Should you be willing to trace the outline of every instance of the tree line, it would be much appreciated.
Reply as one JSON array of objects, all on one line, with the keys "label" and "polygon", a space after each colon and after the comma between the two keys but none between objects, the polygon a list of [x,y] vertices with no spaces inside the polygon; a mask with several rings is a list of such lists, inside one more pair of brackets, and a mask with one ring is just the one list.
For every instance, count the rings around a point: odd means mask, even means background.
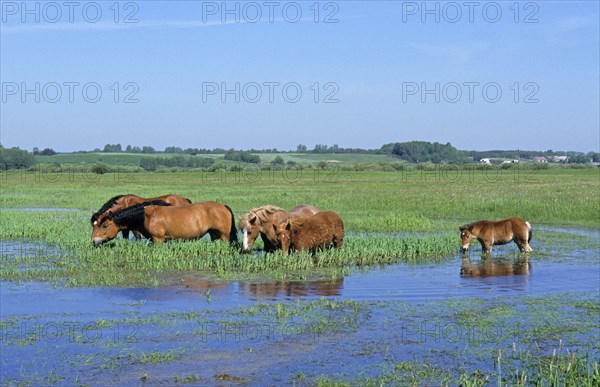
[{"label": "tree line", "polygon": [[[377,149],[344,148],[337,145],[330,146],[323,144],[316,144],[313,149],[308,149],[307,145],[299,144],[295,150],[280,151],[275,148],[259,150],[254,149],[246,150],[241,150],[217,148],[210,149],[204,148],[184,148],[172,146],[167,147],[162,151],[158,151],[151,146],[137,146],[127,145],[124,150],[121,144],[106,144],[101,151],[98,147],[92,152],[111,153],[174,154],[170,157],[144,157],[140,162],[140,167],[151,172],[161,167],[207,168],[215,162],[214,158],[206,157],[184,157],[184,155],[207,155],[216,154],[223,155],[224,160],[246,163],[261,163],[260,154],[273,153],[342,154],[354,153],[371,154],[386,154],[411,163],[451,163],[462,164],[476,162],[484,158],[509,159],[520,159],[529,160],[537,156],[541,156],[549,158],[553,156],[568,156],[568,163],[585,164],[591,162],[600,163],[600,152],[579,152],[553,151],[501,150],[479,151],[460,150],[448,143],[442,144],[437,142],[415,141],[409,142],[397,142],[385,144]],[[18,147],[6,148],[0,144],[0,170],[30,168],[35,162],[35,156],[51,156],[57,154],[52,148],[45,148],[41,151],[36,146],[31,153]],[[283,164],[284,160],[279,155],[272,163]],[[79,151],[74,153],[92,153],[89,151]]]}]

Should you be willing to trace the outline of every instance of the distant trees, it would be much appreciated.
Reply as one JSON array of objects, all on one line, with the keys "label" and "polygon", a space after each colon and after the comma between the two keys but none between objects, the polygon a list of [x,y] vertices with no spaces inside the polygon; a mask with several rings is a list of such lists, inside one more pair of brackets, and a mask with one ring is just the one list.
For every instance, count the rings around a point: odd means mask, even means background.
[{"label": "distant trees", "polygon": [[208,168],[214,164],[214,159],[206,157],[187,157],[178,155],[171,157],[143,157],[140,161],[140,167],[147,171],[155,171],[159,166],[170,167],[197,168]]},{"label": "distant trees", "polygon": [[121,144],[106,144],[103,149],[102,152],[112,152],[110,153],[117,152],[122,152]]},{"label": "distant trees", "polygon": [[261,159],[258,155],[254,155],[249,152],[243,151],[237,151],[232,148],[225,153],[224,158],[226,160],[241,162],[252,163],[260,163]]},{"label": "distant trees", "polygon": [[9,148],[4,148],[0,143],[0,169],[3,170],[13,169],[28,168],[34,165],[35,161],[34,155],[25,150],[23,150],[17,147]]},{"label": "distant trees", "polygon": [[463,163],[468,162],[468,157],[466,153],[455,148],[449,143],[445,144],[441,144],[437,142],[433,143],[422,141],[411,141],[413,142],[393,143],[383,145],[381,149],[382,153],[390,154],[407,161],[412,162],[428,162],[438,163],[442,162]]},{"label": "distant trees", "polygon": [[39,155],[45,156],[49,156],[54,155],[58,152],[56,152],[51,148],[46,148],[39,152]]},{"label": "distant trees", "polygon": [[33,150],[33,155],[42,155],[46,156],[50,155],[54,155],[58,152],[56,152],[51,148],[46,148],[41,151],[40,152],[38,147],[34,147]]}]

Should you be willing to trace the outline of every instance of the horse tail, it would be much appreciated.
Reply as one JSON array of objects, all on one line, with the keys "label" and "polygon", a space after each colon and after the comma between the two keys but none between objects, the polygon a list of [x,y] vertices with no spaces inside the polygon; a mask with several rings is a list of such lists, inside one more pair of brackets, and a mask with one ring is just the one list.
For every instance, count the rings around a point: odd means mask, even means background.
[{"label": "horse tail", "polygon": [[529,222],[526,222],[526,224],[528,228],[528,244],[531,241],[533,232],[532,233],[532,228]]},{"label": "horse tail", "polygon": [[231,245],[232,244],[239,245],[239,240],[238,240],[236,224],[236,219],[234,214],[232,210],[229,206],[225,205],[225,206],[230,213],[231,217],[231,226],[229,240]]}]

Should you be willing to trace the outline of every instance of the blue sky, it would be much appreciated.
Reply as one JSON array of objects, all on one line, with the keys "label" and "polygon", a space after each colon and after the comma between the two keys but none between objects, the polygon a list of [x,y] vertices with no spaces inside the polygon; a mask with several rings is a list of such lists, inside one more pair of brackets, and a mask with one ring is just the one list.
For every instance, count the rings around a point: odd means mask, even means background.
[{"label": "blue sky", "polygon": [[598,151],[600,146],[599,97],[599,5],[598,1],[564,2],[476,2],[471,10],[463,2],[357,1],[319,2],[317,15],[314,2],[229,2],[223,10],[223,2],[175,1],[118,2],[118,15],[113,2],[75,2],[71,10],[61,2],[30,2],[24,10],[22,2],[1,1],[0,73],[2,82],[1,141],[4,146],[52,148],[58,151],[91,149],[112,143],[139,145],[213,148],[218,147],[295,149],[297,144],[337,144],[343,147],[377,148],[386,142],[419,140],[449,142],[461,149],[509,149]]}]

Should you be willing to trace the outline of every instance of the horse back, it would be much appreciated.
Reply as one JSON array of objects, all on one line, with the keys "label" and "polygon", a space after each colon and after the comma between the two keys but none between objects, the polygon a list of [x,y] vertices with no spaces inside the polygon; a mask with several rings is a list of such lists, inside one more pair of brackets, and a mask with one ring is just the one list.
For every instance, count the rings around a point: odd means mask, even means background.
[{"label": "horse back", "polygon": [[513,236],[518,235],[526,235],[529,229],[528,223],[517,217],[510,218],[498,221],[482,221],[474,223],[469,228],[470,232],[480,239],[488,240],[501,240],[512,239]]}]

